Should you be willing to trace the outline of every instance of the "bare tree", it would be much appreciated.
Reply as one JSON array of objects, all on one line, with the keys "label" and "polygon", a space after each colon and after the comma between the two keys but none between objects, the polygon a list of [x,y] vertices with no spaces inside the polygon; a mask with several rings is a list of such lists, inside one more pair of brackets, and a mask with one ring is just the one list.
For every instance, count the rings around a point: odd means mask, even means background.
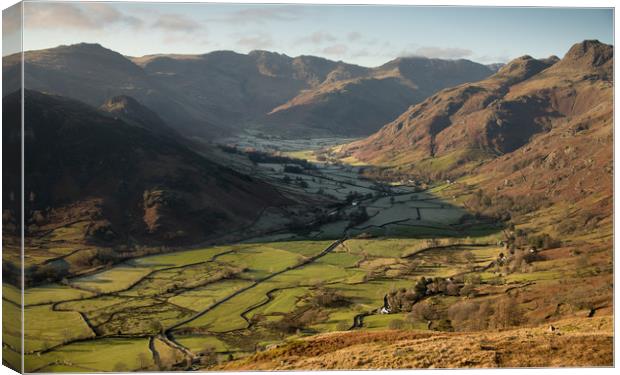
[{"label": "bare tree", "polygon": [[519,307],[515,297],[511,296],[505,296],[499,300],[496,307],[495,316],[495,324],[497,328],[507,328],[519,325],[522,320],[522,315]]}]

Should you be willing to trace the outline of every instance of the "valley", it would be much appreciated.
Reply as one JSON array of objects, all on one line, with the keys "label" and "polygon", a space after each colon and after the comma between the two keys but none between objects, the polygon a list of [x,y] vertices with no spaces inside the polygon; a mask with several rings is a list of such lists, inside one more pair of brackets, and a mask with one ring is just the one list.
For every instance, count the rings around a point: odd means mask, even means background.
[{"label": "valley", "polygon": [[[303,213],[284,213],[266,208],[247,231],[261,235],[224,245],[175,250],[169,253],[135,258],[94,273],[70,278],[60,283],[27,288],[25,295],[25,346],[27,370],[48,372],[62,367],[76,371],[110,371],[125,368],[132,370],[171,366],[187,366],[187,361],[209,354],[221,359],[239,358],[287,340],[322,333],[352,329],[387,329],[392,322],[406,319],[403,314],[381,315],[376,312],[383,306],[384,296],[391,290],[411,286],[418,277],[450,276],[485,267],[497,256],[500,227],[493,223],[459,223],[467,212],[416,186],[383,184],[360,178],[356,166],[313,163],[313,168],[299,173],[284,172],[287,163],[252,163],[240,156],[223,153],[222,157],[235,158],[239,168],[247,167],[283,191],[328,203],[329,209],[318,206]],[[307,147],[319,144],[323,148],[342,140],[297,141],[296,148],[286,141],[277,146],[287,152],[313,154]],[[114,362],[98,363],[101,353],[116,348],[125,353]],[[288,215],[314,223],[311,230],[295,228]],[[316,303],[317,296],[331,293],[343,302]],[[19,300],[11,297],[19,292],[4,284],[5,299],[19,304]],[[289,318],[303,315],[307,317],[287,327]],[[424,329],[426,322],[411,323]],[[357,218],[356,214],[363,211],[368,216]],[[243,143],[261,141],[242,139]],[[87,349],[93,356],[83,355]]]},{"label": "valley", "polygon": [[[81,276],[70,277],[58,283],[37,286],[25,290],[25,336],[26,370],[30,372],[71,371],[105,371],[200,368],[235,362],[258,352],[333,332],[351,331],[372,332],[395,328],[429,332],[471,329],[469,318],[453,306],[478,311],[478,304],[514,303],[514,310],[476,317],[497,328],[544,322],[597,310],[597,315],[611,307],[600,304],[606,294],[604,287],[612,269],[594,265],[600,262],[590,258],[592,270],[560,278],[577,260],[563,247],[542,248],[538,256],[511,269],[499,263],[507,249],[505,224],[488,218],[476,217],[462,204],[464,197],[445,193],[459,186],[452,183],[428,185],[413,180],[396,182],[370,180],[362,174],[364,166],[318,160],[343,139],[303,140],[280,140],[249,136],[239,138],[236,145],[223,147],[217,157],[256,178],[269,182],[286,196],[300,199],[293,212],[281,207],[266,207],[241,234],[222,236],[220,245],[170,249],[168,253],[133,258]],[[455,286],[413,302],[421,310],[395,309],[397,299],[422,278]],[[579,288],[565,288],[567,277],[589,277],[601,284],[601,292],[575,298]],[[4,283],[4,314],[18,314],[19,291]],[[253,162],[240,148],[277,152],[287,161]],[[5,345],[20,340],[5,331]],[[548,288],[555,290],[555,300],[548,300]],[[293,159],[288,156],[306,156],[311,162]]]},{"label": "valley", "polygon": [[574,44],[562,58],[521,56],[505,64],[484,65],[467,60],[406,56],[370,68],[308,55],[291,56],[265,51],[126,56],[97,44],[80,43],[24,53],[25,89],[20,91],[21,54],[4,57],[3,123],[24,125],[2,128],[5,157],[3,200],[3,364],[17,369],[24,355],[24,372],[352,369],[466,367],[613,366],[613,46],[591,39]]}]

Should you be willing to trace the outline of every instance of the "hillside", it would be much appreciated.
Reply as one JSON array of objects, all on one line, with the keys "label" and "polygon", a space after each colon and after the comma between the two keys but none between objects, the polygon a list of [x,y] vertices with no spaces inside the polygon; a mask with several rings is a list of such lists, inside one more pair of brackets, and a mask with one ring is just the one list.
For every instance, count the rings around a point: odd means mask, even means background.
[{"label": "hillside", "polygon": [[[148,125],[138,126],[74,100],[27,90],[25,94],[25,110],[27,114],[25,146],[27,163],[25,168],[27,239],[33,248],[27,257],[28,262],[48,261],[56,257],[67,261],[78,270],[89,263],[84,258],[81,265],[69,256],[74,249],[93,248],[83,256],[97,258],[99,246],[130,252],[133,245],[181,245],[200,241],[240,229],[251,223],[265,207],[284,205],[287,201],[270,185],[217,164],[196,153],[172,136],[161,133],[166,129],[163,123],[152,123],[157,131],[147,129]],[[19,92],[4,97],[5,108],[19,108],[13,102],[19,100]],[[132,99],[125,98],[140,113],[151,113]],[[20,114],[8,112],[5,119],[9,121]],[[50,249],[51,243],[62,244],[62,248]],[[18,139],[5,132],[4,139]]]},{"label": "hillside", "polygon": [[396,59],[376,68],[367,70],[366,74],[348,79],[329,80],[315,88],[304,91],[289,101],[273,109],[268,115],[268,121],[276,123],[291,133],[301,131],[305,128],[318,129],[340,135],[355,136],[363,136],[376,131],[381,124],[393,119],[410,105],[420,102],[440,89],[485,78],[491,74],[491,70],[485,66],[466,60],[445,60],[412,57]]},{"label": "hillside", "polygon": [[135,99],[126,95],[118,95],[107,100],[104,104],[99,107],[100,111],[109,113],[116,118],[118,118],[131,125],[140,127],[162,136],[181,137],[176,131],[170,127],[153,111],[140,103]]},{"label": "hillside", "polygon": [[509,63],[488,79],[444,90],[408,110],[396,120],[369,138],[341,147],[339,155],[386,168],[382,173],[398,178],[421,178],[436,184],[435,192],[472,212],[504,221],[516,228],[513,237],[525,232],[560,239],[564,243],[602,251],[610,262],[609,249],[612,233],[613,177],[613,83],[612,79],[613,47],[596,41],[584,41],[573,46],[561,60],[554,57],[539,61],[526,55]]},{"label": "hillside", "polygon": [[[128,57],[96,44],[81,43],[25,53],[25,88],[80,100],[92,106],[99,107],[112,97],[127,95],[150,107],[169,125],[183,135],[207,142],[215,138],[231,135],[245,129],[259,129],[267,133],[331,135],[368,135],[401,112],[410,104],[420,101],[440,89],[461,83],[482,79],[492,73],[486,66],[463,60],[453,61],[419,58],[400,58],[377,68],[368,68],[312,56],[293,57],[266,51],[253,51],[248,54],[220,51],[196,55],[150,55],[139,57]],[[3,59],[3,73],[5,77],[18,76],[20,55],[12,55]],[[4,84],[4,92],[16,91],[20,83],[9,78]]]},{"label": "hillside", "polygon": [[430,368],[489,368],[506,367],[613,366],[613,353],[612,316],[589,320],[571,319],[555,323],[556,331],[550,333],[547,326],[514,329],[505,331],[456,333],[417,331],[340,332],[300,340],[239,360],[227,363],[213,369],[238,371],[251,370],[298,370],[352,369],[356,370]]},{"label": "hillside", "polygon": [[[593,41],[586,41],[574,46],[561,61],[553,57],[539,61],[527,55],[514,60],[487,79],[443,90],[417,105],[411,107],[396,119],[368,138],[344,147],[343,153],[364,162],[392,167],[405,171],[435,177],[442,175],[455,177],[470,172],[476,162],[490,160],[513,152],[544,134],[557,133],[576,127],[586,129],[592,126],[609,126],[605,119],[610,118],[612,83],[611,79],[612,47]],[[568,137],[589,138],[593,132],[578,132]],[[562,137],[562,142],[567,141],[566,137]]]}]

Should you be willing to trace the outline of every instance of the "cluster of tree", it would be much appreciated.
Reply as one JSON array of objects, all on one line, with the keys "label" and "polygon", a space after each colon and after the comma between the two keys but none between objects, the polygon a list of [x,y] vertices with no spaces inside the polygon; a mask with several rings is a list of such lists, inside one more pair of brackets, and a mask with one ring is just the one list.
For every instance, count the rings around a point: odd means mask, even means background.
[{"label": "cluster of tree", "polygon": [[71,262],[78,266],[83,268],[103,266],[110,266],[118,262],[124,258],[112,248],[97,248],[99,249],[87,250],[83,250],[78,252],[71,257]]},{"label": "cluster of tree", "polygon": [[255,164],[262,163],[269,163],[291,165],[296,165],[305,170],[310,170],[316,168],[313,164],[304,159],[300,159],[292,158],[280,155],[276,155],[264,152],[258,151],[246,151],[246,154],[250,161],[251,161]]},{"label": "cluster of tree", "polygon": [[283,169],[284,172],[289,173],[298,174],[302,174],[304,171],[304,169],[297,165],[285,165]]},{"label": "cluster of tree", "polygon": [[294,310],[284,315],[280,320],[268,323],[267,327],[277,332],[288,334],[296,333],[324,319],[325,315],[320,308],[313,306],[306,306],[302,307],[298,307]]},{"label": "cluster of tree", "polygon": [[[411,326],[417,326],[421,323],[426,323],[428,329],[439,331],[480,331],[492,329],[505,329],[517,326],[526,322],[524,313],[515,297],[510,295],[506,295],[498,298],[479,300],[466,299],[447,306],[434,296],[414,305],[406,319]],[[407,322],[400,322],[401,327],[405,326]]]},{"label": "cluster of tree", "polygon": [[337,291],[335,289],[319,288],[317,292],[313,296],[312,300],[312,304],[317,307],[331,308],[338,307],[348,306],[351,302],[347,298]]},{"label": "cluster of tree", "polygon": [[2,274],[3,282],[8,283],[15,286],[21,286],[21,267],[18,267],[16,264],[9,260],[2,260]]},{"label": "cluster of tree", "polygon": [[298,186],[302,188],[306,188],[309,186],[307,182],[302,178],[300,177],[296,177],[294,180],[292,179],[287,175],[286,175],[282,178],[282,182],[286,184],[289,184],[294,181],[294,183]]},{"label": "cluster of tree", "polygon": [[348,204],[352,203],[352,202],[361,200],[365,199],[369,199],[373,197],[372,193],[363,194],[356,191],[349,191],[344,201]]},{"label": "cluster of tree", "polygon": [[487,195],[480,189],[474,193],[466,203],[469,208],[479,214],[499,220],[504,221],[510,220],[513,216],[526,214],[549,205],[549,200],[542,195],[531,195],[521,196],[517,199],[510,196],[497,194],[495,195]]},{"label": "cluster of tree", "polygon": [[405,173],[405,172],[392,168],[377,167],[365,166],[357,171],[361,178],[374,181],[390,181],[394,182],[401,181],[410,181],[408,180],[416,181],[415,184],[426,184],[430,183],[430,179],[427,177],[423,177],[418,174]]},{"label": "cluster of tree", "polygon": [[439,277],[429,278],[421,277],[411,289],[403,288],[391,291],[386,295],[386,300],[391,312],[405,312],[412,311],[414,305],[424,298],[429,296],[438,295],[448,295],[455,296],[459,295],[463,284],[451,279],[447,279]]},{"label": "cluster of tree", "polygon": [[536,251],[534,251],[531,249],[515,249],[507,255],[500,253],[495,263],[495,267],[494,272],[507,275],[512,273],[525,272],[531,271],[533,269],[532,263],[536,261],[544,260],[544,257]]},{"label": "cluster of tree", "polygon": [[447,309],[446,316],[450,321],[455,330],[460,331],[466,331],[494,329],[504,329],[517,326],[525,322],[524,314],[515,297],[507,295],[494,299],[486,299],[481,301],[471,300],[466,300],[460,301],[452,305]]},{"label": "cluster of tree", "polygon": [[364,222],[368,220],[369,216],[367,212],[366,207],[360,206],[357,208],[358,209],[353,211],[349,214],[350,226],[355,226]]},{"label": "cluster of tree", "polygon": [[25,268],[24,276],[26,285],[34,285],[46,283],[52,283],[59,282],[69,276],[69,264],[63,260],[40,265],[32,265]]},{"label": "cluster of tree", "polygon": [[560,247],[563,243],[559,240],[546,233],[538,234],[529,234],[522,229],[517,229],[514,233],[514,235],[511,239],[516,247],[530,247],[536,249],[548,249]]},{"label": "cluster of tree", "polygon": [[237,154],[241,155],[246,154],[241,150],[239,150],[236,146],[220,144],[216,146],[219,148],[223,151],[227,153],[233,154]]},{"label": "cluster of tree", "polygon": [[[292,311],[286,314],[278,321],[268,323],[267,326],[273,330],[287,334],[294,333],[306,329],[310,326],[326,319],[327,315],[325,308],[332,308],[349,306],[352,302],[335,289],[325,288],[318,284],[316,291],[309,298],[309,303],[303,306],[298,306]],[[342,328],[342,330],[349,329],[348,325]]]}]

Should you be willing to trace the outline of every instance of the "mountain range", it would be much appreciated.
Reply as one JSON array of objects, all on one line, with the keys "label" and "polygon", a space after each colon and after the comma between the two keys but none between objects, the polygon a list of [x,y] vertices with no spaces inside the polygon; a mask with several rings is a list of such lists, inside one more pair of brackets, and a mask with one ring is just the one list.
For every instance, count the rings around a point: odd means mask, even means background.
[{"label": "mountain range", "polygon": [[[575,44],[562,59],[554,56],[542,59],[523,55],[496,70],[465,60],[448,61],[415,57],[400,58],[373,69],[307,56],[295,58],[259,50],[246,55],[223,51],[202,55],[154,55],[131,59],[97,45],[82,44],[26,53],[26,157],[28,230],[43,231],[79,220],[88,223],[83,234],[86,241],[134,241],[158,244],[199,242],[214,235],[244,228],[262,209],[291,203],[270,184],[222,165],[226,159],[216,159],[208,146],[197,153],[196,140],[211,139],[248,129],[267,129],[273,134],[370,136],[337,148],[337,156],[370,165],[397,176],[433,182],[458,179],[462,190],[478,189],[486,195],[536,201],[536,209],[568,199],[581,211],[577,225],[609,223],[612,200],[613,86],[613,46],[590,40]],[[4,96],[5,122],[19,121],[19,93]],[[9,74],[19,67],[16,55],[3,59],[5,91],[19,84]],[[7,126],[3,130],[7,148],[18,138]]]},{"label": "mountain range", "polygon": [[[83,43],[24,53],[25,88],[80,100],[97,108],[114,96],[124,95],[132,97],[153,110],[169,125],[185,136],[208,140],[221,135],[228,135],[249,128],[257,128],[271,133],[355,136],[368,135],[393,119],[410,105],[419,102],[440,89],[485,78],[493,73],[492,68],[466,60],[443,60],[418,57],[398,58],[376,68],[368,68],[312,56],[291,57],[273,52],[259,51],[241,54],[230,51],[218,51],[200,55],[151,55],[140,57],[125,56],[96,44]],[[4,91],[11,92],[20,87],[17,72],[21,69],[19,54],[3,58]]]}]

